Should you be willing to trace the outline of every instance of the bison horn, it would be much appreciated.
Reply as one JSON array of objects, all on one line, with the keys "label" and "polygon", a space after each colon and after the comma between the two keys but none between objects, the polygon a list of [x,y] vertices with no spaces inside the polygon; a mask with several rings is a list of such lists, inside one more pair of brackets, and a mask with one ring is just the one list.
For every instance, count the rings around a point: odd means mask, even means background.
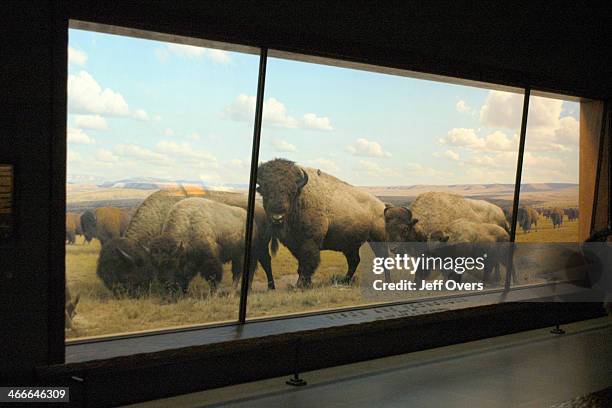
[{"label": "bison horn", "polygon": [[300,180],[299,180],[297,184],[298,188],[299,189],[303,188],[308,182],[309,178],[308,179],[308,174],[303,170],[301,170],[302,176]]},{"label": "bison horn", "polygon": [[141,243],[139,243],[139,244],[144,251],[148,253],[150,253],[150,249],[148,247]]},{"label": "bison horn", "polygon": [[132,263],[135,263],[133,257],[126,252],[120,248],[117,248],[117,251],[123,258]]},{"label": "bison horn", "polygon": [[76,309],[77,304],[79,303],[80,298],[80,294],[77,294],[77,295],[73,303],[74,308]]}]

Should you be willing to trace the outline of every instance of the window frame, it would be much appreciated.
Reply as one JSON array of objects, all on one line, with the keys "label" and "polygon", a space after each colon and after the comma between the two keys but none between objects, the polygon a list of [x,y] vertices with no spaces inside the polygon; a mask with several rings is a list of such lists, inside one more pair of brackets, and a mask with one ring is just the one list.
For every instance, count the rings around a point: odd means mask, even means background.
[{"label": "window frame", "polygon": [[[339,58],[333,58],[304,53],[297,54],[293,51],[236,43],[221,42],[194,37],[189,37],[104,24],[70,19],[62,29],[63,33],[55,44],[60,50],[60,57],[55,71],[66,85],[67,79],[67,69],[68,29],[72,28],[165,41],[170,41],[185,44],[232,50],[254,54],[254,50],[258,51],[260,58],[256,103],[248,197],[247,224],[245,240],[245,260],[242,274],[238,321],[218,323],[205,323],[178,328],[158,329],[144,332],[101,336],[93,338],[66,340],[62,324],[60,342],[58,330],[50,334],[50,351],[56,350],[51,361],[62,364],[64,360],[65,346],[87,343],[111,341],[122,338],[147,336],[220,327],[241,325],[263,321],[276,321],[356,310],[377,308],[409,303],[405,301],[342,307],[341,308],[277,316],[248,318],[248,295],[246,274],[249,269],[252,232],[254,218],[255,190],[259,157],[265,88],[266,65],[268,57],[286,58],[300,56],[307,62],[324,63],[349,67],[362,70],[407,76],[412,78],[432,80],[456,84],[515,91],[522,90],[524,98],[513,201],[513,213],[511,223],[511,242],[515,241],[517,222],[517,210],[520,198],[520,188],[522,173],[522,164],[525,146],[529,99],[531,95],[555,95],[546,90],[537,90],[528,85],[519,87],[508,85],[444,76],[383,65],[372,65],[368,63]],[[63,130],[63,142],[54,141],[59,148],[54,157],[64,160],[56,167],[66,169],[66,123],[67,111],[66,106],[67,94],[66,87],[59,86],[54,90],[60,94],[56,98],[60,106],[55,115],[57,121],[60,116],[63,124],[56,124],[56,129],[61,135]],[[65,248],[54,262],[62,276],[61,296],[53,296],[61,300],[61,320],[56,317],[59,306],[50,311],[50,321],[63,321],[63,303],[65,271]],[[60,204],[65,209],[65,176],[63,182],[64,197]],[[57,353],[57,346],[61,343],[63,351]],[[58,283],[53,285],[53,290],[60,288]]]}]

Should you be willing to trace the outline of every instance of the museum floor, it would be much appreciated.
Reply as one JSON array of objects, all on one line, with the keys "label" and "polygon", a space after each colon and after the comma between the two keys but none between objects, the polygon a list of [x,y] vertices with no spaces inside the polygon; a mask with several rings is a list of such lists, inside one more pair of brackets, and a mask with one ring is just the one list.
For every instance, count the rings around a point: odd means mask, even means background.
[{"label": "museum floor", "polygon": [[563,326],[567,333],[559,336],[548,333],[551,329],[543,329],[360,363],[306,373],[302,376],[309,384],[303,388],[285,385],[286,378],[277,378],[133,405],[141,408],[172,407],[311,407],[354,407],[547,407],[609,387],[612,380],[612,318],[602,318]]}]

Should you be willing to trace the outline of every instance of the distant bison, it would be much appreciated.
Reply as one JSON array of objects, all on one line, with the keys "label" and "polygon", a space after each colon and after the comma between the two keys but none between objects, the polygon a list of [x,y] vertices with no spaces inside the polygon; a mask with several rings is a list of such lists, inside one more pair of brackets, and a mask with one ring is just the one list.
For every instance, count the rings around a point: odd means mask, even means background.
[{"label": "distant bison", "polygon": [[538,218],[538,212],[532,207],[523,205],[519,207],[517,215],[517,222],[521,227],[524,233],[529,233],[531,230],[533,224],[537,232]]},{"label": "distant bison", "polygon": [[[383,212],[385,205],[379,199],[364,191],[319,170],[301,167],[291,161],[283,159],[275,159],[259,165],[256,190],[263,196],[263,205],[272,225],[272,250],[278,246],[278,240],[284,244],[298,261],[298,287],[309,287],[314,273],[320,264],[320,250],[332,250],[341,252],[345,255],[348,265],[346,276],[347,282],[351,280],[360,261],[359,249],[364,242],[383,242],[385,236]],[[373,249],[377,256],[387,256],[386,246],[373,245]]]},{"label": "distant bison", "polygon": [[576,208],[567,208],[563,210],[565,214],[570,222],[574,221],[578,219],[579,210]]},{"label": "distant bison", "polygon": [[77,235],[81,235],[82,233],[80,218],[80,214],[69,212],[66,215],[66,241],[70,244],[75,244]]},{"label": "distant bison", "polygon": [[[203,198],[187,198],[175,204],[169,213],[160,236],[152,240],[150,246],[151,259],[157,270],[157,278],[164,287],[177,287],[185,293],[192,278],[199,274],[214,287],[221,283],[224,263],[231,262],[233,281],[236,285],[243,270],[246,217],[248,213],[243,209]],[[256,266],[254,261],[252,268]]]},{"label": "distant bison", "polygon": [[553,224],[553,228],[560,228],[563,222],[564,213],[562,209],[558,207],[556,207],[551,210],[550,217]]},{"label": "distant bison", "polygon": [[100,207],[93,211],[89,210],[84,213],[81,217],[81,223],[86,242],[90,242],[95,237],[103,244],[109,240],[123,236],[129,223],[130,217],[130,209],[121,209],[113,207]]}]

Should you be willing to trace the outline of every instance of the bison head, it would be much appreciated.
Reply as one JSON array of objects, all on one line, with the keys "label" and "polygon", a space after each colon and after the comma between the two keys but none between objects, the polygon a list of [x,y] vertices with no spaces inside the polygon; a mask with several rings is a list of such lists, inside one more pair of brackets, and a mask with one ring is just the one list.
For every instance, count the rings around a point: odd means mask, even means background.
[{"label": "bison head", "polygon": [[387,207],[384,211],[386,241],[390,243],[390,250],[395,253],[400,253],[402,250],[400,243],[407,242],[421,242],[426,240],[422,233],[414,227],[418,223],[418,219],[413,217],[411,210],[405,207]]},{"label": "bison head", "polygon": [[136,296],[143,293],[148,292],[149,288],[154,276],[154,272],[147,249],[135,241],[124,238],[117,238],[107,242],[103,245],[98,259],[97,274],[102,280],[107,288],[119,293],[126,293],[131,296]]},{"label": "bison head", "polygon": [[156,277],[159,283],[165,288],[169,288],[179,286],[185,291],[189,282],[182,279],[182,266],[185,252],[185,248],[182,241],[178,241],[174,238],[166,235],[162,235],[152,240],[150,246],[151,261],[156,271]]},{"label": "bison head", "polygon": [[264,208],[273,226],[279,227],[283,225],[286,221],[291,209],[302,189],[308,182],[308,174],[293,162],[283,159],[275,159],[259,165],[257,182],[258,182],[257,191],[262,195]]}]

